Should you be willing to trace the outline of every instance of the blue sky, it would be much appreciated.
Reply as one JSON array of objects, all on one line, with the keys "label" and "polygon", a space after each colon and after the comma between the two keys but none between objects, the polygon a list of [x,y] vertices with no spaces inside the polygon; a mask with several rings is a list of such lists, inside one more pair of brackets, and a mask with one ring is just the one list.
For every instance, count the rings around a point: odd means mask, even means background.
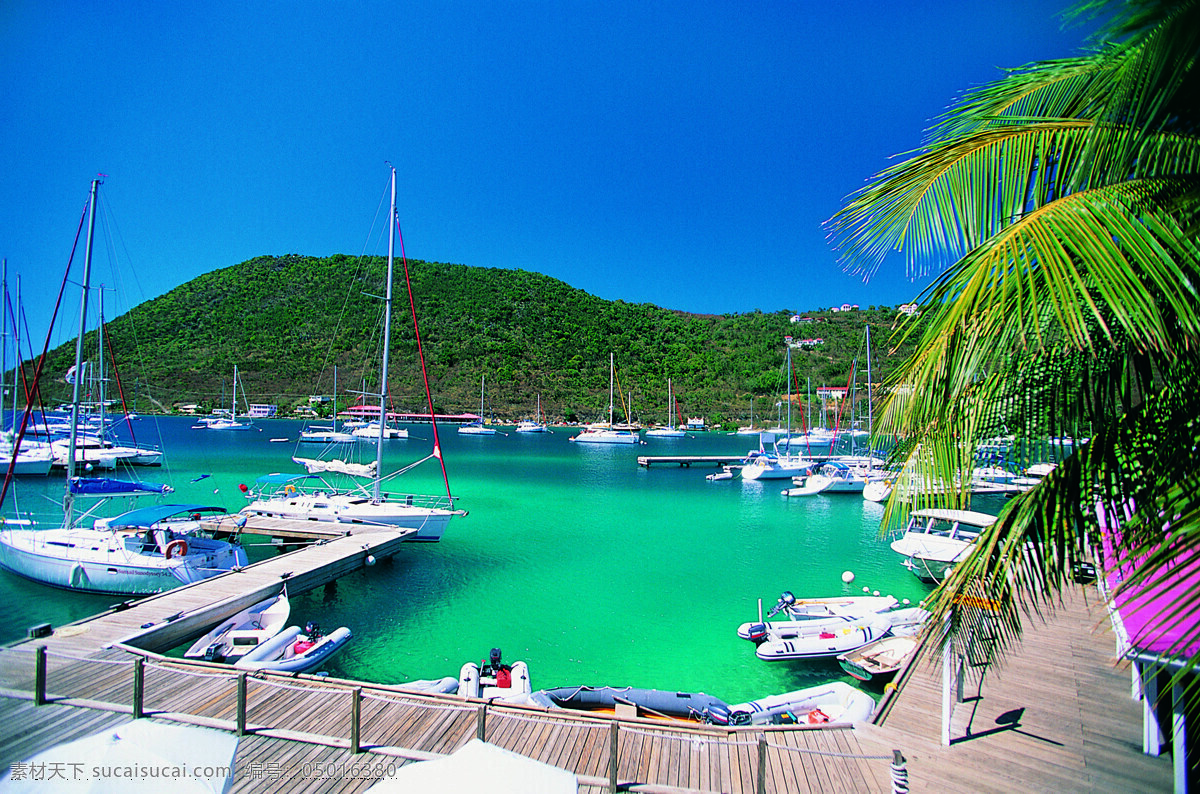
[{"label": "blue sky", "polygon": [[[103,200],[111,223],[93,281],[115,281],[105,268],[120,268],[117,311],[154,297],[198,275],[264,254],[380,253],[371,231],[390,161],[399,168],[401,221],[410,258],[542,272],[601,297],[705,313],[814,309],[836,303],[895,305],[916,296],[925,283],[908,279],[899,260],[866,282],[841,270],[821,225],[893,155],[916,148],[928,123],[963,90],[1001,76],[1000,68],[1076,54],[1086,31],[1060,26],[1061,1],[820,3],[797,0],[752,2],[318,2],[100,3],[6,0],[0,6],[0,174],[0,255],[9,258],[10,288],[21,273],[24,302],[36,335],[43,335],[91,178],[104,172]],[[61,337],[74,333],[74,302]]]}]

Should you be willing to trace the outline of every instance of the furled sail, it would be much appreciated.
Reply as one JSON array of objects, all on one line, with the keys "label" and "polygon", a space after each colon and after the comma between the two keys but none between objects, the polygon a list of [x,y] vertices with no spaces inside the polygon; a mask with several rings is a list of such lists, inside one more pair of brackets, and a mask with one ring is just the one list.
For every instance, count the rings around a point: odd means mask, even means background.
[{"label": "furled sail", "polygon": [[374,476],[377,464],[373,461],[368,464],[352,463],[338,459],[325,460],[297,457],[293,457],[293,461],[303,466],[311,474],[329,472],[369,478]]}]

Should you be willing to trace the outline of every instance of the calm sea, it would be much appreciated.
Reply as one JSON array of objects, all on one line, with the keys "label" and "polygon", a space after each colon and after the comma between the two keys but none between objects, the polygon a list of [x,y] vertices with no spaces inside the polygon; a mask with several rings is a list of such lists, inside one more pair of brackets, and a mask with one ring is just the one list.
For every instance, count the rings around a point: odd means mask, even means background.
[{"label": "calm sea", "polygon": [[[638,455],[745,453],[758,439],[709,432],[682,439],[650,439],[636,447],[575,445],[565,427],[550,433],[460,437],[452,427],[439,428],[452,490],[470,516],[453,519],[442,543],[407,546],[391,560],[342,578],[336,585],[293,598],[292,623],[314,620],[327,630],[347,625],[355,638],[327,667],[332,675],[390,683],[455,675],[464,662],[482,660],[493,646],[501,648],[507,661],[526,660],[535,688],[587,684],[705,692],[735,703],[844,677],[835,661],[768,663],[755,658],[753,645],[736,637],[736,626],[755,617],[759,597],[767,609],[784,589],[807,597],[862,593],[863,587],[917,602],[928,593],[877,535],[882,507],[851,495],[788,499],[779,494],[786,482],[706,481],[710,467],[637,466]],[[167,466],[134,470],[144,479],[171,484],[176,491],[163,501],[214,504],[235,512],[245,503],[238,486],[270,471],[300,472],[290,456],[297,454],[298,421],[268,419],[249,432],[193,431],[187,418],[142,418],[132,423],[139,441],[163,445]],[[35,623],[61,624],[93,614],[118,600],[54,590],[0,572],[0,594],[12,618],[0,627],[0,641],[19,639]],[[15,486],[19,509],[53,518],[62,490],[61,476],[24,480]],[[385,442],[385,470],[394,470],[431,452],[431,427],[413,425],[410,440]],[[393,491],[443,493],[441,468],[431,459],[399,479]],[[275,553],[268,545],[250,548],[252,561]],[[842,584],[843,571],[855,573],[854,584]]]}]

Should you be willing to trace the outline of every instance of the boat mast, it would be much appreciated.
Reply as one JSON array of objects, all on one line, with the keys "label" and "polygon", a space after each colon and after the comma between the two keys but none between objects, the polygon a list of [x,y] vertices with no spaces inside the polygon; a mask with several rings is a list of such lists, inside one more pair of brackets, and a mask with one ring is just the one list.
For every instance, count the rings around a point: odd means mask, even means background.
[{"label": "boat mast", "polygon": [[231,404],[231,423],[236,421],[236,403],[238,379],[238,369],[237,364],[234,364],[232,389]]},{"label": "boat mast", "polygon": [[614,394],[613,390],[614,382],[614,371],[615,363],[614,354],[610,351],[610,394],[609,417],[609,430],[613,429],[613,406]]},{"label": "boat mast", "polygon": [[393,268],[395,235],[398,219],[396,203],[396,171],[393,165],[391,169],[390,196],[389,232],[385,294],[384,328],[382,337],[383,345],[381,368],[379,431],[376,448],[376,466],[373,480],[372,499],[375,504],[381,502],[381,485],[380,474],[382,470],[383,441],[385,436],[386,414],[391,318],[391,312],[393,297]]},{"label": "boat mast", "polygon": [[79,327],[75,351],[71,425],[69,430],[64,501],[64,527],[69,528],[73,526],[74,515],[71,482],[75,476],[77,424],[79,420],[80,370],[82,362],[83,344],[87,318],[88,293],[90,288],[90,276],[96,209],[96,200],[100,179],[94,179],[91,185],[89,204],[89,223],[85,247],[85,254],[79,320]]},{"label": "boat mast", "polygon": [[[7,330],[7,259],[4,257],[0,270],[0,432],[7,427],[5,413],[6,401],[4,387],[6,366]],[[14,384],[14,427],[15,425],[15,406],[16,388]]]},{"label": "boat mast", "polygon": [[868,440],[867,445],[868,471],[871,470],[873,458],[872,441],[873,427],[871,367],[870,324],[866,325],[866,354],[867,386],[867,394],[868,404],[867,408],[868,418]]}]

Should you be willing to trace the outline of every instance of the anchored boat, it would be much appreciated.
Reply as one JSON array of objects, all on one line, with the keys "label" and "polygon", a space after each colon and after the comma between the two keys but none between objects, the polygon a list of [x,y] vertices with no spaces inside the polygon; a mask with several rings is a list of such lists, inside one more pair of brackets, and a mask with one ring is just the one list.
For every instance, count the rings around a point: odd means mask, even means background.
[{"label": "anchored boat", "polygon": [[793,724],[812,725],[832,723],[844,724],[864,721],[870,717],[875,707],[874,699],[868,694],[844,682],[837,681],[788,693],[770,696],[730,707],[729,725]]}]

